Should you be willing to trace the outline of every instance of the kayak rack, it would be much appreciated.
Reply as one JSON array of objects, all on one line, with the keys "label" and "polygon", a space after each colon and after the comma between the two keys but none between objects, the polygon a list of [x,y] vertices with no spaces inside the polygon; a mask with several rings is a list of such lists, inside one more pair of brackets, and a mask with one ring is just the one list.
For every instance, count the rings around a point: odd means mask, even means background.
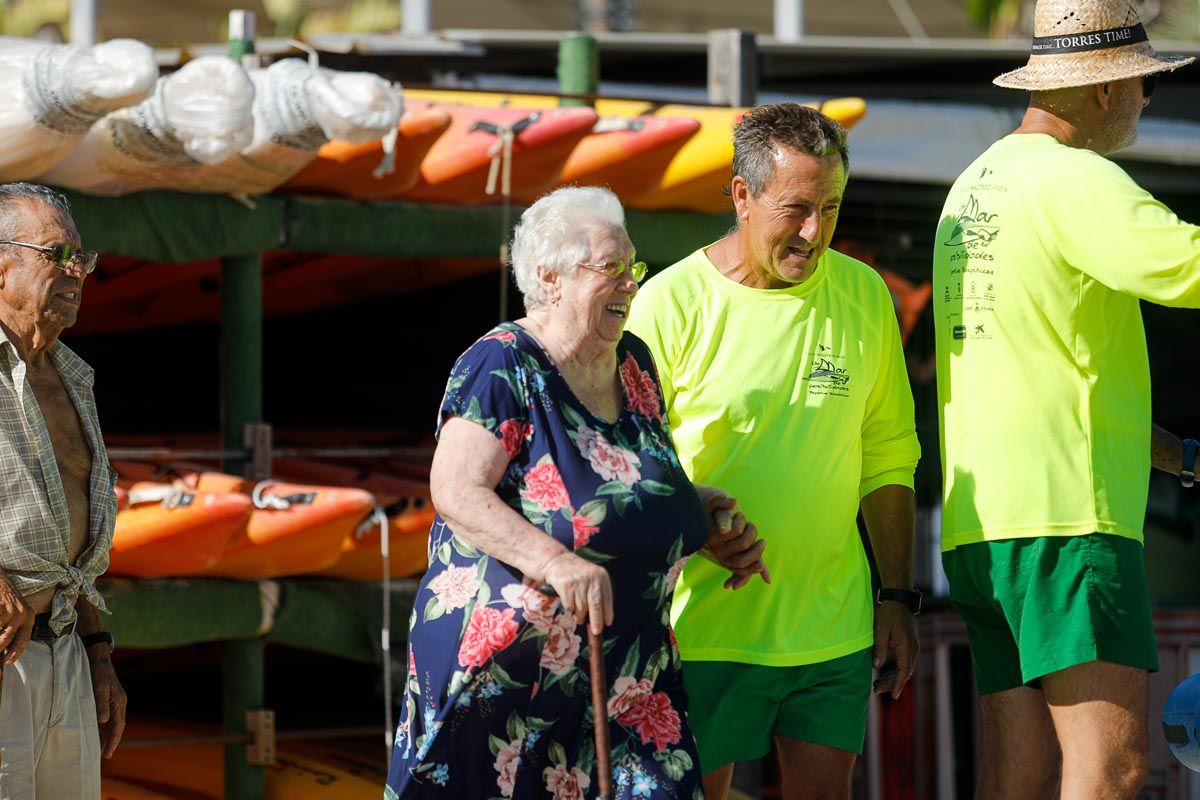
[{"label": "kayak rack", "polygon": [[244,465],[244,476],[249,480],[260,481],[271,478],[273,460],[296,458],[371,458],[375,459],[406,458],[427,459],[431,453],[424,447],[273,447],[272,427],[267,423],[249,422],[244,425],[244,448],[191,449],[154,447],[111,447],[106,449],[110,459],[153,461],[192,460],[218,460],[226,464],[235,463]]},{"label": "kayak rack", "polygon": [[276,742],[281,741],[325,741],[347,738],[371,737],[379,735],[377,727],[334,728],[301,730],[282,732],[276,731],[274,712],[270,710],[254,710],[246,712],[246,731],[242,733],[204,734],[189,736],[151,737],[121,741],[121,747],[125,749],[151,749],[167,747],[181,747],[218,744],[228,746],[246,744],[245,762],[249,766],[268,766],[276,763]]}]

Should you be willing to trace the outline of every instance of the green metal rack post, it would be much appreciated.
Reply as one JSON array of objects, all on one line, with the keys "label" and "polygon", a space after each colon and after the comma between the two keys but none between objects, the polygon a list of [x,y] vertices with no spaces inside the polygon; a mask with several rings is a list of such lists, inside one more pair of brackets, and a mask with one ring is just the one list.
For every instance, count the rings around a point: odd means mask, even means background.
[{"label": "green metal rack post", "polygon": [[[579,95],[595,95],[598,89],[599,77],[599,60],[596,40],[593,36],[585,34],[577,34],[564,37],[559,43],[557,73],[560,91],[564,94]],[[561,106],[579,106],[592,104],[580,99],[564,98],[559,101]]]}]

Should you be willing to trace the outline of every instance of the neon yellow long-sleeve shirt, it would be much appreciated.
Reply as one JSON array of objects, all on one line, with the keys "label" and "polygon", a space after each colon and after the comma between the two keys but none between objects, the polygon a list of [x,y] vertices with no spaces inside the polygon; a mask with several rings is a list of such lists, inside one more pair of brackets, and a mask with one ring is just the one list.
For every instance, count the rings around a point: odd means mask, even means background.
[{"label": "neon yellow long-sleeve shirt", "polygon": [[997,142],[963,173],[950,190],[937,233],[934,256],[934,302],[944,478],[943,549],[985,540],[1108,533],[1141,541],[1147,494],[1151,434],[1149,366],[1138,298],[1169,306],[1200,307],[1200,228],[1183,223],[1112,162],[1091,151],[1066,147],[1047,135],[1013,134]]},{"label": "neon yellow long-sleeve shirt", "polygon": [[721,588],[728,572],[702,559],[692,559],[683,570],[672,607],[672,620],[683,659],[722,660],[773,666],[819,663],[871,645],[873,617],[868,566],[854,522],[861,496],[888,484],[911,486],[919,451],[913,423],[913,407],[892,300],[882,280],[870,267],[834,251],[827,251],[813,276],[803,284],[780,291],[748,288],[723,277],[702,249],[651,279],[635,298],[627,327],[648,343],[659,370],[670,422],[682,465],[694,482],[722,487],[734,495],[767,544],[764,556],[773,576],[771,586],[756,580],[734,593]]}]

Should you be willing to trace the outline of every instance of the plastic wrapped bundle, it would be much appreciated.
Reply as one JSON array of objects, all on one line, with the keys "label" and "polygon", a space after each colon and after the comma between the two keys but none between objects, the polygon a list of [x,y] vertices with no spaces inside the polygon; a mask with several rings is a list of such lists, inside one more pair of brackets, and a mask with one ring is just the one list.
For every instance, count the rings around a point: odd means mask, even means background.
[{"label": "plastic wrapped bundle", "polygon": [[152,88],[159,73],[152,50],[145,43],[122,38],[91,47],[74,46],[0,37],[0,182],[27,180],[44,172],[70,153],[97,120],[112,111],[141,102]]},{"label": "plastic wrapped bundle", "polygon": [[228,160],[252,141],[254,86],[246,71],[234,61],[222,56],[203,56],[186,63],[181,69],[158,80],[152,95],[139,105],[111,113],[92,126],[77,149],[40,177],[44,182],[99,195],[118,195],[149,188],[173,188],[186,185],[200,167]]},{"label": "plastic wrapped bundle", "polygon": [[198,169],[181,188],[198,191],[249,195],[267,193],[286,182],[315,158],[320,147],[332,139],[360,143],[380,139],[396,128],[402,109],[400,90],[375,74],[339,72],[321,68],[299,59],[284,59],[267,68],[250,71],[256,90],[254,105],[254,138],[248,147],[229,160]]}]

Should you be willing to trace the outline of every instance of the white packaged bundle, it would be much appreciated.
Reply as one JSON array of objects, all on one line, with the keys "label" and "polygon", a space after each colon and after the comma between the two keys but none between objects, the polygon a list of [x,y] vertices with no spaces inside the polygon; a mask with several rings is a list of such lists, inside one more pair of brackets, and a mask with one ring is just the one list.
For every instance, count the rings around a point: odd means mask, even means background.
[{"label": "white packaged bundle", "polygon": [[381,139],[397,127],[402,110],[400,89],[374,74],[341,72],[325,69],[299,59],[284,59],[266,68],[249,71],[257,89],[254,104],[254,137],[250,145],[234,158],[198,170],[189,177],[186,187],[190,190],[243,195],[267,193],[284,183],[315,158],[320,147],[333,139],[358,143]]},{"label": "white packaged bundle", "polygon": [[151,47],[131,39],[117,39],[91,47],[52,44],[38,41],[0,37],[0,182],[27,180],[44,172],[70,153],[97,120],[112,111],[141,102],[153,87],[159,73]]},{"label": "white packaged bundle", "polygon": [[139,105],[113,112],[96,123],[73,152],[41,177],[44,182],[99,195],[117,195],[150,188],[177,188],[185,186],[200,166],[228,160],[252,141],[254,85],[245,70],[233,60],[222,56],[201,56],[158,81],[151,96]]}]

